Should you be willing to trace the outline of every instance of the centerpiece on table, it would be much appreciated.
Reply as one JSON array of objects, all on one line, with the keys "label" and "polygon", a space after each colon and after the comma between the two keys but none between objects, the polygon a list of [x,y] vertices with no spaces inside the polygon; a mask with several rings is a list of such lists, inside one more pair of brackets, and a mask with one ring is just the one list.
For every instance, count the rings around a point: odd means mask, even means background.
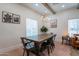
[{"label": "centerpiece on table", "polygon": [[48,28],[44,26],[42,26],[41,31],[42,32],[45,34],[48,30]]}]

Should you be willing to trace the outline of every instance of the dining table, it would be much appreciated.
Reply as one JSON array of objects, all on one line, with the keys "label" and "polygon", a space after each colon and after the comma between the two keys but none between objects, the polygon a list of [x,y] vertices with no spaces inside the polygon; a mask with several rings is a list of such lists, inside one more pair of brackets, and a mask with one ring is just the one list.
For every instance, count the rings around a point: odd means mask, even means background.
[{"label": "dining table", "polygon": [[34,45],[37,49],[38,47],[37,53],[38,51],[37,55],[40,55],[40,50],[39,49],[40,47],[42,43],[46,41],[51,37],[54,35],[52,34],[37,34],[39,35],[27,36],[27,40],[32,41],[30,42],[34,42]]}]

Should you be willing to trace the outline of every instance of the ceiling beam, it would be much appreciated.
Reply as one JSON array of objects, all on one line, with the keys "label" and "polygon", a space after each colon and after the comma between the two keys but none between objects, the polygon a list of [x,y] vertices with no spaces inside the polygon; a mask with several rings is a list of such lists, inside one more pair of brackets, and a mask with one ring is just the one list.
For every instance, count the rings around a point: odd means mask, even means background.
[{"label": "ceiling beam", "polygon": [[56,12],[46,3],[42,3],[42,5],[43,5],[54,14],[56,14]]},{"label": "ceiling beam", "polygon": [[79,9],[79,2],[77,5],[77,9]]}]

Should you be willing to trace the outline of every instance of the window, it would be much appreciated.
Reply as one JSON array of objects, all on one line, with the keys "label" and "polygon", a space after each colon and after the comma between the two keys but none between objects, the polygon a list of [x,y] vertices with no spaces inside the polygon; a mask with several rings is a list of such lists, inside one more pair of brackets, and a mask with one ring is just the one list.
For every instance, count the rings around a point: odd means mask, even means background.
[{"label": "window", "polygon": [[31,19],[27,19],[26,22],[26,36],[31,36],[39,34],[38,33],[38,24],[36,20]]},{"label": "window", "polygon": [[71,37],[73,34],[78,34],[79,32],[79,19],[71,19],[73,20],[68,20],[68,32]]}]

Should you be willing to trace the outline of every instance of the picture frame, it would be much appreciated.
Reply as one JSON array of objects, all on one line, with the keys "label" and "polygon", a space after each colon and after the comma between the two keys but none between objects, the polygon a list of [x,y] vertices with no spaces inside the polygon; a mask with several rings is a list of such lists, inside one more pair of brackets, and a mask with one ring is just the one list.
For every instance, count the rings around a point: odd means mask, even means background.
[{"label": "picture frame", "polygon": [[5,11],[2,11],[2,22],[7,23],[9,23],[20,24],[20,15],[19,15]]},{"label": "picture frame", "polygon": [[50,27],[53,28],[57,28],[57,19],[54,19],[50,21]]},{"label": "picture frame", "polygon": [[2,12],[2,22],[7,23],[12,23],[12,20],[13,14],[9,12],[3,11]]},{"label": "picture frame", "polygon": [[15,14],[13,14],[13,23],[16,24],[20,24],[20,16]]}]

